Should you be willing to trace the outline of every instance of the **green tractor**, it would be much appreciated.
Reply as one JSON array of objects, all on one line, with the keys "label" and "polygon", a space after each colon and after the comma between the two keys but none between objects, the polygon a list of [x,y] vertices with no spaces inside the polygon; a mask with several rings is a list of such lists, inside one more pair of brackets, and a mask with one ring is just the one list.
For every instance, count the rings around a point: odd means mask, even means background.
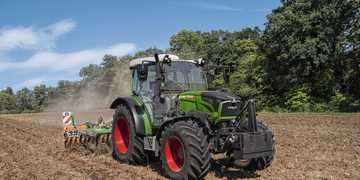
[{"label": "green tractor", "polygon": [[152,57],[141,58],[130,61],[130,68],[132,72],[132,95],[128,97],[119,97],[112,102],[111,107],[114,111],[112,129],[113,157],[121,162],[132,164],[144,164],[148,162],[150,157],[160,157],[163,171],[165,175],[172,179],[196,179],[204,177],[212,166],[216,172],[222,172],[227,167],[236,167],[251,171],[261,170],[267,168],[273,160],[275,151],[275,142],[273,132],[261,122],[256,120],[255,104],[253,99],[245,101],[238,97],[230,94],[224,90],[208,90],[206,75],[203,69],[205,64],[204,60],[183,60],[174,55],[156,54]]}]

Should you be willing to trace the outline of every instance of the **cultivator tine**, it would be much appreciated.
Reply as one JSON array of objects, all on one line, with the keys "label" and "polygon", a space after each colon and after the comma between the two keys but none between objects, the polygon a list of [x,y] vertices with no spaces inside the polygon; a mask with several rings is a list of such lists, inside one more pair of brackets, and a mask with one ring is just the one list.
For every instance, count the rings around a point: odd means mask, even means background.
[{"label": "cultivator tine", "polygon": [[104,143],[103,142],[103,135],[99,135],[96,139],[96,144]]},{"label": "cultivator tine", "polygon": [[98,138],[98,143],[97,141],[98,145],[100,143],[106,144],[109,144],[111,140],[111,135],[110,134],[106,134],[104,135],[100,135]]},{"label": "cultivator tine", "polygon": [[72,143],[72,139],[69,137],[68,137],[64,139],[64,144],[65,148],[69,148],[70,147]]},{"label": "cultivator tine", "polygon": [[86,144],[91,143],[92,143],[92,137],[90,136],[86,136],[85,141]]},{"label": "cultivator tine", "polygon": [[80,139],[80,144],[84,144],[85,142],[85,140],[83,136],[80,136],[79,141]]},{"label": "cultivator tine", "polygon": [[107,135],[103,135],[102,138],[102,143],[107,143]]},{"label": "cultivator tine", "polygon": [[70,137],[70,144],[72,145],[76,143],[76,137]]},{"label": "cultivator tine", "polygon": [[68,148],[73,145],[78,144],[84,144],[83,139],[80,137],[65,137],[64,140],[64,144],[65,148]]},{"label": "cultivator tine", "polygon": [[107,137],[107,144],[110,144],[111,140],[111,134],[108,134]]},{"label": "cultivator tine", "polygon": [[108,145],[111,146],[112,140],[112,136],[113,135],[109,134],[108,139]]},{"label": "cultivator tine", "polygon": [[69,138],[64,138],[64,144],[65,148],[68,148],[68,142],[69,144],[68,139]]}]

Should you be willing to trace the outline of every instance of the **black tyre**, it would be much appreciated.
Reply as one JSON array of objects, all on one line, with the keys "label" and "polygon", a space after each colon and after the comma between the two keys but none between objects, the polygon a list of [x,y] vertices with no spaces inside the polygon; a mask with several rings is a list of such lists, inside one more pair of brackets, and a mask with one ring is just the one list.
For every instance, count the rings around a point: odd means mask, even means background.
[{"label": "black tyre", "polygon": [[115,112],[113,117],[112,134],[112,139],[113,157],[118,161],[130,164],[144,164],[146,161],[146,157],[144,151],[143,142],[143,138],[136,135],[135,127],[133,119],[128,108],[124,105],[120,105]]},{"label": "black tyre", "polygon": [[195,122],[191,120],[185,121],[179,121],[169,125],[163,130],[160,141],[161,149],[161,155],[162,167],[165,174],[172,179],[198,179],[204,177],[207,173],[209,171],[211,158],[209,150],[208,138],[201,127]]}]

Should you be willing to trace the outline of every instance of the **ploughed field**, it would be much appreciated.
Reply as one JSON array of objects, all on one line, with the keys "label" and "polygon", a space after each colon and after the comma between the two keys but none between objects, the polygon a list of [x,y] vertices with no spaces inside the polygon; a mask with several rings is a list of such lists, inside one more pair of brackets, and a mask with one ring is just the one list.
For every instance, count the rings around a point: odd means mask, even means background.
[{"label": "ploughed field", "polygon": [[[101,148],[94,154],[83,148],[68,150],[64,149],[63,144],[61,113],[47,112],[42,113],[11,115],[0,115],[0,179],[163,179],[159,162],[154,162],[147,166],[133,166],[119,163],[112,158],[111,153]],[[227,170],[224,177],[272,179],[360,179],[360,114],[285,114],[259,113],[258,118],[262,120],[274,130],[277,143],[277,149],[275,161],[268,169],[252,174],[232,169]],[[77,113],[77,119],[90,120],[95,120],[100,113],[100,111],[89,113]],[[112,111],[101,111],[107,120],[111,117]],[[215,172],[210,172],[205,179],[216,179]]]}]

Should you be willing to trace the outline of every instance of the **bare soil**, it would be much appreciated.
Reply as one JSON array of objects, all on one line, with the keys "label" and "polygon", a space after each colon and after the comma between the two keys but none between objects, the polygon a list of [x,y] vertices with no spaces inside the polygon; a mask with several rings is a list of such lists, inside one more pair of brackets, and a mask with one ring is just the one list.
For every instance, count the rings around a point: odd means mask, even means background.
[{"label": "bare soil", "polygon": [[[61,113],[55,112],[12,115],[0,115],[0,179],[166,179],[162,176],[159,162],[155,162],[147,166],[133,166],[119,163],[112,158],[111,153],[106,152],[92,153],[83,148],[70,149],[64,149],[61,119]],[[282,114],[260,113],[259,118],[274,130],[277,141],[277,148],[276,159],[270,167],[263,171],[259,171],[255,174],[248,174],[244,172],[232,169],[227,170],[224,178],[288,179],[360,179],[360,114]],[[78,113],[78,119],[87,120],[95,120],[99,114],[103,114],[106,120],[111,118],[112,111],[100,111],[89,113]],[[216,179],[214,172],[210,172],[205,179]]]}]

